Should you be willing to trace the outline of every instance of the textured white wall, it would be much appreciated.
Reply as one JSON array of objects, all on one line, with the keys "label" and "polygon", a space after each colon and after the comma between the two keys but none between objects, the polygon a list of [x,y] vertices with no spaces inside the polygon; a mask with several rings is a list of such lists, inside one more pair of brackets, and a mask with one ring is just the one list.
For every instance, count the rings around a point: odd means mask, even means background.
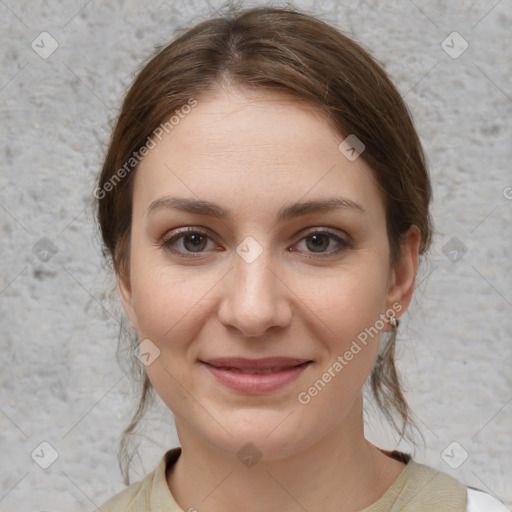
[{"label": "textured white wall", "polygon": [[[94,179],[99,170],[109,135],[109,123],[114,119],[123,94],[139,64],[157,45],[170,41],[177,27],[192,26],[221,4],[199,0],[170,2],[100,1],[37,2],[6,0],[0,2],[1,46],[0,103],[1,130],[0,161],[0,316],[1,320],[0,413],[0,511],[66,510],[87,511],[123,488],[116,460],[117,442],[134,404],[129,378],[115,361],[120,306],[107,297],[112,282],[104,268],[90,208]],[[507,1],[318,1],[295,3],[307,7],[354,36],[383,62],[410,106],[429,157],[435,196],[433,211],[438,232],[430,260],[421,268],[417,298],[399,332],[400,368],[408,389],[408,396],[427,441],[427,449],[418,448],[417,459],[494,494],[512,507],[512,342],[511,230],[512,210],[512,89],[511,85],[512,5]],[[165,449],[177,444],[169,412],[162,416],[156,411],[148,420],[135,479],[153,468]],[[44,440],[56,450],[59,458],[47,469],[41,468],[30,455]],[[456,30],[470,46],[456,59],[444,52],[440,43]],[[40,464],[52,462],[52,449],[42,446],[34,454]],[[463,48],[464,41],[452,35],[446,42],[452,55]],[[388,436],[375,426],[368,434],[384,445]],[[52,40],[40,32],[47,31],[59,46],[49,57]]]}]

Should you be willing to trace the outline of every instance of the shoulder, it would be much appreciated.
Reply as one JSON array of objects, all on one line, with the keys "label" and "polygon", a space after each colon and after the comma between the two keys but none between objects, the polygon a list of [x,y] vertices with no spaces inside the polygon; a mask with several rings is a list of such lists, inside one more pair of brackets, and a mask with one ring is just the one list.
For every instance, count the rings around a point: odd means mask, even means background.
[{"label": "shoulder", "polygon": [[154,475],[154,471],[152,471],[143,479],[134,483],[116,495],[111,498],[94,512],[130,512],[140,510],[139,505],[140,501],[145,499],[149,499],[148,491],[151,487]]},{"label": "shoulder", "polygon": [[429,512],[434,512],[442,510],[457,512],[465,512],[467,499],[467,487],[451,476],[430,466],[410,460],[402,474],[403,480],[399,494],[394,505],[397,510],[411,511],[418,510]]},{"label": "shoulder", "polygon": [[[181,452],[181,448],[179,447],[167,451],[161,459],[157,466],[141,480],[134,483],[113,497],[93,512],[144,512],[152,510],[160,510],[160,508],[153,508],[161,502],[167,503],[170,506],[173,500],[167,485],[165,474],[168,466],[176,461]],[[169,510],[176,510],[176,507],[172,506]]]},{"label": "shoulder", "polygon": [[[419,510],[431,512],[436,512],[440,510],[449,510],[455,512],[512,512],[497,499],[485,492],[466,485],[449,475],[430,466],[415,462],[408,454],[400,454],[402,462],[406,462],[406,467],[390,489],[378,504],[380,507],[375,508],[375,512],[383,510],[396,510],[402,512],[415,512]],[[386,496],[390,505],[384,508],[380,505],[387,505]],[[393,451],[392,456],[397,459],[397,453]],[[370,507],[369,511],[374,512]]]},{"label": "shoulder", "polygon": [[485,492],[469,487],[467,489],[467,505],[466,512],[510,512],[510,510],[498,500],[489,494]]}]

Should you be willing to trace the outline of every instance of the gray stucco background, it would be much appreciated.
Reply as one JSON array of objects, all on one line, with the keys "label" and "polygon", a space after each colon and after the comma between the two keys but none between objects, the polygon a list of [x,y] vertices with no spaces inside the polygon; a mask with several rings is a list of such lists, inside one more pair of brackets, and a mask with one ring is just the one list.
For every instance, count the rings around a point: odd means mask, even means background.
[{"label": "gray stucco background", "polygon": [[[91,210],[92,193],[110,135],[110,127],[136,69],[155,47],[171,40],[176,29],[192,25],[212,14],[221,4],[213,0],[136,2],[132,0],[48,2],[1,0],[0,131],[0,286],[1,352],[0,375],[0,511],[90,510],[123,488],[116,458],[118,439],[135,404],[130,379],[115,357],[121,308],[111,293],[113,282],[102,261],[99,240]],[[294,3],[324,17],[365,45],[385,66],[409,104],[427,153],[434,189],[433,215],[437,232],[429,260],[421,265],[416,298],[399,329],[398,358],[408,397],[427,443],[416,450],[416,459],[493,494],[512,508],[512,281],[511,276],[512,248],[512,87],[511,83],[512,3],[505,0],[451,2],[402,0],[392,2],[320,0]],[[152,469],[167,448],[178,445],[170,413],[156,406],[142,428],[140,459],[134,462],[134,481]],[[384,447],[394,447],[389,428],[375,421],[367,435]],[[59,46],[48,56],[54,39]],[[244,2],[248,6],[269,2]]]}]

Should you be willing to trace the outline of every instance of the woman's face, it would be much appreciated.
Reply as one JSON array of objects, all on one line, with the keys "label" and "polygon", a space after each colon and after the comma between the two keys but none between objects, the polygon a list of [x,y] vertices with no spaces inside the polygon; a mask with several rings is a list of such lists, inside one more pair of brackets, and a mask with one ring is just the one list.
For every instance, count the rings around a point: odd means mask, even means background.
[{"label": "woman's face", "polygon": [[129,276],[119,281],[122,302],[143,344],[145,366],[154,388],[175,415],[178,432],[235,454],[250,441],[267,458],[278,458],[295,453],[344,428],[360,428],[360,392],[375,363],[381,331],[389,329],[385,316],[405,310],[409,302],[416,271],[418,236],[413,230],[404,243],[403,256],[397,267],[390,266],[384,202],[370,169],[360,157],[350,161],[338,148],[343,139],[330,128],[325,118],[309,106],[289,101],[271,92],[251,92],[229,89],[199,97],[197,106],[152,148],[139,166],[134,184]]}]

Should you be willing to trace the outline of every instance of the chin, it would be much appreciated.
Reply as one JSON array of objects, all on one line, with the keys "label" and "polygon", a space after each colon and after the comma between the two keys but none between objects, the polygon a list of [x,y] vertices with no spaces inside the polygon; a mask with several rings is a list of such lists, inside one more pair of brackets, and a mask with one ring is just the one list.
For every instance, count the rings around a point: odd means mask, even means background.
[{"label": "chin", "polygon": [[237,418],[233,418],[232,423],[227,417],[223,424],[230,435],[226,434],[219,436],[217,432],[203,432],[204,437],[210,445],[237,458],[243,463],[245,458],[272,461],[281,460],[307,449],[322,437],[323,432],[310,432],[306,421],[297,421],[298,418],[293,418],[294,414],[285,413],[274,411],[270,414],[263,414],[260,410],[251,412],[246,411]]}]

